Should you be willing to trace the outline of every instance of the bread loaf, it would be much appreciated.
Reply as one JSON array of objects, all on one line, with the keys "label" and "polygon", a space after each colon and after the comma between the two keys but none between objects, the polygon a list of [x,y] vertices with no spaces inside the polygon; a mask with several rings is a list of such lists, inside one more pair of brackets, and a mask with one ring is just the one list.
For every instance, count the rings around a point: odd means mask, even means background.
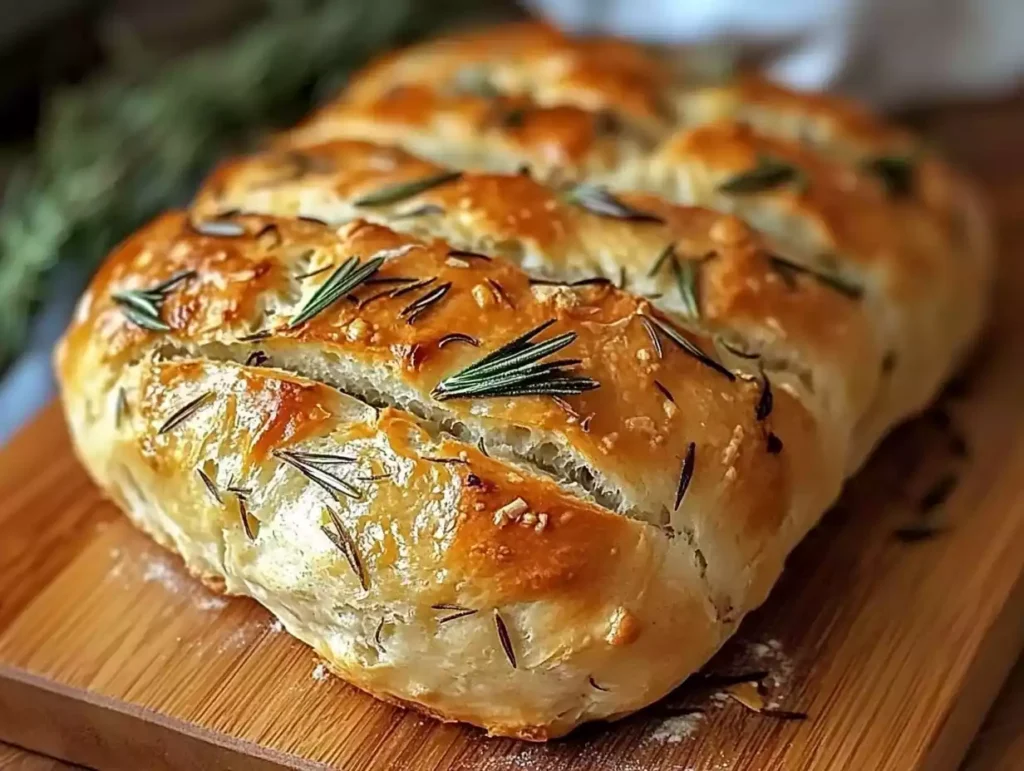
[{"label": "bread loaf", "polygon": [[837,496],[843,483],[892,424],[924,407],[976,337],[984,318],[992,262],[985,219],[970,184],[906,135],[832,98],[791,93],[746,74],[721,82],[620,41],[571,39],[532,23],[428,43],[375,62],[330,105],[256,155],[227,161],[211,175],[188,211],[166,213],[117,248],[94,278],[56,355],[64,407],[79,456],[97,482],[145,532],[181,555],[190,571],[224,592],[255,597],[346,680],[379,697],[504,735],[540,740],[560,735],[584,721],[625,715],[664,695],[702,665],[767,595],[791,550]]}]

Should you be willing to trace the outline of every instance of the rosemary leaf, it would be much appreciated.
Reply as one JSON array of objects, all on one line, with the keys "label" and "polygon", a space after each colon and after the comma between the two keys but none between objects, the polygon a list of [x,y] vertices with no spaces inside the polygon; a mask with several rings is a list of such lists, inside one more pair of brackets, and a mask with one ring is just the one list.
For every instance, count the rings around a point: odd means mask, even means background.
[{"label": "rosemary leaf", "polygon": [[653,383],[657,390],[662,393],[669,402],[675,404],[675,400],[669,389],[657,380],[654,380]]},{"label": "rosemary leaf", "polygon": [[369,581],[355,543],[341,519],[335,511],[328,509],[328,514],[331,520],[334,530],[325,526],[320,527],[322,531],[339,551],[341,551],[364,591],[369,588]]},{"label": "rosemary leaf", "polygon": [[759,156],[756,166],[749,170],[735,174],[719,185],[718,191],[729,194],[743,194],[758,193],[770,190],[798,179],[799,175],[797,168],[788,163],[776,160],[766,156]]},{"label": "rosemary leaf", "polygon": [[551,319],[483,357],[479,361],[439,382],[432,392],[432,396],[439,401],[455,398],[487,398],[545,394],[550,395],[575,395],[598,387],[599,383],[591,378],[573,375],[565,368],[578,364],[578,360],[560,360],[544,363],[540,360],[571,345],[577,338],[576,332],[567,332],[537,344],[531,340],[556,322]]},{"label": "rosemary leaf", "polygon": [[773,254],[770,259],[772,268],[781,274],[791,287],[795,284],[793,277],[800,274],[807,275],[818,281],[818,282],[851,299],[859,299],[863,294],[863,287],[837,275],[833,272],[827,272],[796,263]]},{"label": "rosemary leaf", "polygon": [[[281,460],[289,464],[336,499],[340,495],[359,500],[362,496],[362,492],[341,478],[326,471],[319,466],[331,464],[329,462],[304,460],[302,455],[287,451],[275,450],[273,454]],[[308,454],[304,457],[309,458]]]},{"label": "rosemary leaf", "polygon": [[876,175],[885,187],[888,194],[893,197],[905,197],[910,195],[914,188],[916,165],[912,158],[905,156],[877,156],[863,161],[863,166],[867,171]]},{"label": "rosemary leaf", "polygon": [[384,257],[376,257],[363,264],[358,257],[350,257],[332,273],[330,277],[320,286],[298,314],[289,323],[288,328],[293,329],[309,320],[349,293],[373,275],[380,268],[384,261]]},{"label": "rosemary leaf", "polygon": [[202,468],[197,468],[196,470],[203,483],[210,494],[214,498],[218,504],[223,504],[223,501],[215,483],[203,470]]},{"label": "rosemary leaf", "polygon": [[132,289],[115,292],[110,297],[121,309],[123,314],[133,323],[140,327],[154,331],[169,331],[170,327],[161,319],[162,305],[168,293],[179,284],[197,275],[193,269],[179,272],[162,282],[148,289]]},{"label": "rosemary leaf", "polygon": [[674,245],[670,243],[663,249],[647,273],[647,278],[652,278],[659,273],[666,261],[675,258],[675,250]]},{"label": "rosemary leaf", "polygon": [[440,625],[476,614],[478,610],[456,604],[448,603],[440,603],[430,606],[434,610],[450,611],[450,613],[437,619],[437,623]]},{"label": "rosemary leaf", "polygon": [[119,387],[117,395],[115,405],[114,425],[115,429],[119,429],[124,418],[129,414],[129,410],[126,391],[124,387]]},{"label": "rosemary leaf", "polygon": [[696,260],[685,259],[681,261],[673,255],[672,262],[672,270],[679,292],[684,314],[692,319],[700,319],[699,289],[699,278],[700,262]]},{"label": "rosemary leaf", "polygon": [[479,347],[479,341],[475,338],[467,334],[461,333],[449,333],[444,336],[438,341],[437,345],[439,349],[456,342],[460,342],[465,343],[474,347]]},{"label": "rosemary leaf", "polygon": [[762,387],[759,399],[755,409],[755,417],[758,422],[763,421],[771,414],[773,407],[773,395],[769,378],[762,370]]},{"label": "rosemary leaf", "polygon": [[355,199],[352,204],[357,207],[376,206],[397,203],[436,187],[458,180],[463,174],[458,171],[444,171],[423,178],[389,185]]},{"label": "rosemary leaf", "polygon": [[418,298],[400,311],[400,317],[406,318],[406,322],[411,325],[421,316],[428,311],[436,304],[441,301],[452,287],[452,282],[447,282],[436,287],[426,294]]},{"label": "rosemary leaf", "polygon": [[172,414],[161,426],[158,430],[158,434],[164,434],[172,430],[190,417],[209,399],[214,396],[214,391],[209,391],[190,401]]},{"label": "rosemary leaf", "polygon": [[682,464],[674,504],[674,511],[678,509],[689,486],[691,481],[695,466],[695,451],[696,447],[695,442],[689,442]]},{"label": "rosemary leaf", "polygon": [[499,611],[494,608],[493,616],[499,640],[504,653],[513,669],[517,669],[517,662],[514,649],[511,640],[506,624]]},{"label": "rosemary leaf", "polygon": [[233,491],[235,492],[240,517],[244,532],[250,542],[255,541],[258,533],[258,525],[254,528],[246,503],[246,496],[237,491]]},{"label": "rosemary leaf", "polygon": [[735,381],[735,375],[728,369],[716,360],[704,352],[671,326],[662,322],[658,319],[641,314],[642,318],[646,319],[656,330],[661,332],[686,353],[692,356],[705,365],[725,376],[731,381]]},{"label": "rosemary leaf", "polygon": [[596,215],[636,222],[664,223],[664,219],[655,214],[637,209],[626,204],[603,187],[586,183],[578,183],[566,192],[566,200]]}]

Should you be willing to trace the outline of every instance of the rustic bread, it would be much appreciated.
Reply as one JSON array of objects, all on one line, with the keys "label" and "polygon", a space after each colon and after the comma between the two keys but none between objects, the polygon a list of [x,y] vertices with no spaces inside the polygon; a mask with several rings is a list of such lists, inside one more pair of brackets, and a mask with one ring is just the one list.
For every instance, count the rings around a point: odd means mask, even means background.
[{"label": "rustic bread", "polygon": [[[696,87],[671,64],[617,41],[573,41],[544,26],[526,24],[425,45],[373,64],[335,103],[259,155],[227,161],[205,184],[190,211],[165,214],[121,245],[97,273],[56,356],[65,408],[82,463],[143,530],[182,555],[190,570],[227,592],[256,597],[346,679],[376,695],[503,734],[539,739],[560,735],[584,720],[624,715],[663,695],[701,665],[767,595],[787,557],[891,423],[923,407],[966,350],[982,323],[991,266],[984,219],[968,185],[936,158],[897,161],[894,154],[919,153],[911,139],[853,108],[789,93],[751,78]],[[880,176],[864,159],[884,157],[894,165]]]}]

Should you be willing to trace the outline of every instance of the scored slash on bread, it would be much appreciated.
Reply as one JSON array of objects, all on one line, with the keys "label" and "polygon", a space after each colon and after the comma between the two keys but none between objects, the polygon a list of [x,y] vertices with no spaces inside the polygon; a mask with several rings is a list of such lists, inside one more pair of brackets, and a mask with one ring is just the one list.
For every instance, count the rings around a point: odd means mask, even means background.
[{"label": "scored slash on bread", "polygon": [[664,694],[701,665],[767,595],[785,560],[892,422],[923,407],[979,331],[991,267],[983,222],[967,184],[901,133],[831,99],[790,94],[750,76],[698,86],[639,49],[617,41],[573,41],[544,26],[526,24],[425,44],[373,64],[340,98],[261,154],[225,162],[202,187],[190,211],[165,214],[120,245],[96,275],[56,356],[65,408],[79,455],[94,477],[144,530],[183,555],[189,569],[263,603],[346,679],[376,695],[503,734],[538,739],[561,735],[583,720],[626,715]]}]

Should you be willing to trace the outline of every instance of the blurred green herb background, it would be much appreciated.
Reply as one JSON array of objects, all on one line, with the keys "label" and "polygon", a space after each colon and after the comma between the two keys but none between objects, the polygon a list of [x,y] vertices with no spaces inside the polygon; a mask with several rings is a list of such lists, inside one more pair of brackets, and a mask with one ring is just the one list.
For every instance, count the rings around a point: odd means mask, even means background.
[{"label": "blurred green herb background", "polygon": [[16,162],[0,206],[0,373],[23,347],[29,325],[50,280],[71,262],[89,272],[121,238],[166,207],[185,204],[198,182],[218,157],[254,144],[271,129],[294,122],[374,54],[458,24],[478,22],[498,14],[495,4],[469,0],[276,0],[256,7],[247,22],[224,41],[160,62],[151,61],[145,45],[121,29],[114,37],[115,55],[105,69],[49,98],[32,151]]}]

